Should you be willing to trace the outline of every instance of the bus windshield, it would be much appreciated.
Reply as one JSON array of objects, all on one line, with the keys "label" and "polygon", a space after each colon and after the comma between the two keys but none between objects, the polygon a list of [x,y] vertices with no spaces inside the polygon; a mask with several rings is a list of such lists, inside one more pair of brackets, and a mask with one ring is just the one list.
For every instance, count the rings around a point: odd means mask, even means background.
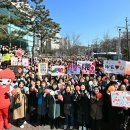
[{"label": "bus windshield", "polygon": [[98,58],[110,60],[115,60],[122,59],[122,55],[120,53],[118,57],[118,54],[115,52],[103,52],[101,53],[94,53],[92,54],[94,58]]}]

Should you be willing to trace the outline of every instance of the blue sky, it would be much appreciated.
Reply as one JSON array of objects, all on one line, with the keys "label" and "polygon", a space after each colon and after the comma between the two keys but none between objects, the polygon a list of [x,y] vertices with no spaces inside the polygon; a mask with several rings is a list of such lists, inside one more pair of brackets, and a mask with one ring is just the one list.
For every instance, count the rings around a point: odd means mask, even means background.
[{"label": "blue sky", "polygon": [[[54,20],[56,22],[60,23],[61,29],[62,27],[60,34],[63,36],[74,34],[76,35],[80,35],[80,39],[83,45],[91,44],[93,40],[97,39],[100,40],[104,38],[104,35],[108,34],[110,38],[111,37],[118,37],[118,31],[117,26],[125,26],[125,18],[128,17],[129,23],[130,25],[130,0],[44,0],[43,4],[47,6],[45,7],[50,10],[51,16]],[[124,29],[121,30],[124,31]]]}]

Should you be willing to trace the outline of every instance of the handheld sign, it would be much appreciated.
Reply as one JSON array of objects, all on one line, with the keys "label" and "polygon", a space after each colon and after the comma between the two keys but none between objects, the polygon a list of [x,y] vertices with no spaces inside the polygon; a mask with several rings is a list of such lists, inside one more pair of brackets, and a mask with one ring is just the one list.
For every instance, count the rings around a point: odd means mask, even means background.
[{"label": "handheld sign", "polygon": [[48,72],[48,64],[46,63],[39,63],[38,66],[38,75],[46,75]]}]

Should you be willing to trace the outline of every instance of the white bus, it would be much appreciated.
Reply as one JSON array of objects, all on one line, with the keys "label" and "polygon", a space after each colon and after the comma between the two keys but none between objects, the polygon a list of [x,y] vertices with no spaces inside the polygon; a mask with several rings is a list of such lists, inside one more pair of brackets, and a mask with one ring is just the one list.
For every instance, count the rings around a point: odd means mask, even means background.
[{"label": "white bus", "polygon": [[95,58],[99,58],[111,60],[115,60],[122,59],[122,54],[119,54],[119,58],[117,52],[101,52],[99,53],[92,53],[92,56]]}]

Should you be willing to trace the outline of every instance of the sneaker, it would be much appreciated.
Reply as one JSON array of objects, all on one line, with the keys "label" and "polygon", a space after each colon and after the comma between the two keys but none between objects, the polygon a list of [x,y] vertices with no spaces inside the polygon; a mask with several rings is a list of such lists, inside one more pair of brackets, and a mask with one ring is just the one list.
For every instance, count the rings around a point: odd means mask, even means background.
[{"label": "sneaker", "polygon": [[70,130],[74,129],[73,128],[73,126],[70,126]]},{"label": "sneaker", "polygon": [[27,124],[27,122],[25,120],[23,124]]},{"label": "sneaker", "polygon": [[67,125],[64,125],[64,130],[68,129],[67,128]]},{"label": "sneaker", "polygon": [[24,125],[21,125],[20,128],[24,128]]},{"label": "sneaker", "polygon": [[85,126],[83,126],[83,130],[87,130]]},{"label": "sneaker", "polygon": [[79,126],[79,130],[82,130],[82,126]]}]

